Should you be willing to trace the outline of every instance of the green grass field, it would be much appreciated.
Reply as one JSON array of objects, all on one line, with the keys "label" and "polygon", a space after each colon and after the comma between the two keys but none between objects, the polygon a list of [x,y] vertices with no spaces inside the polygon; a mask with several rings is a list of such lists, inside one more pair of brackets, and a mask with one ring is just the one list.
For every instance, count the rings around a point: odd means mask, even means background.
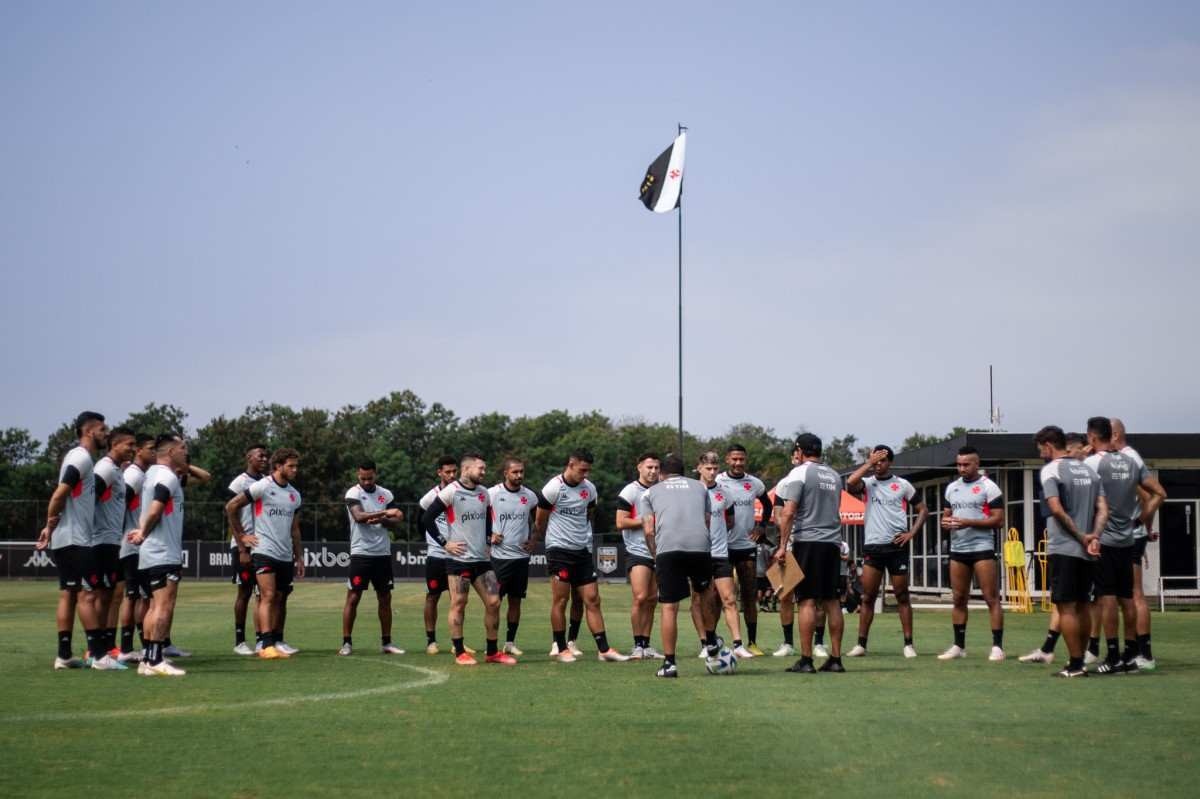
[{"label": "green grass field", "polygon": [[[300,584],[292,599],[287,639],[305,651],[289,661],[266,662],[232,655],[231,586],[184,582],[173,638],[195,652],[182,679],[148,679],[130,672],[53,671],[55,584],[1,583],[0,796],[88,793],[250,797],[354,793],[454,796],[489,792],[582,795],[608,789],[631,795],[781,795],[807,791],[906,796],[918,794],[1056,796],[1195,795],[1200,771],[1200,613],[1154,615],[1157,673],[1068,681],[1051,679],[1051,667],[1019,665],[1014,658],[1042,642],[1046,615],[1007,616],[1007,663],[986,662],[989,634],[983,612],[973,612],[968,638],[969,659],[945,664],[932,657],[951,637],[948,612],[918,612],[915,662],[901,658],[898,620],[890,614],[878,618],[868,659],[847,660],[848,674],[792,675],[781,658],[744,660],[733,678],[705,675],[690,629],[680,650],[681,679],[657,680],[651,663],[601,664],[589,658],[568,665],[548,661],[547,585],[533,585],[518,643],[528,652],[519,667],[457,667],[449,655],[424,655],[420,584],[400,585],[396,598],[397,641],[410,655],[380,657],[372,594],[364,597],[355,639],[359,654],[339,659],[341,584]],[[628,591],[622,586],[601,588],[613,644],[628,650]],[[483,649],[482,623],[477,603],[468,609],[468,642]],[[759,621],[763,648],[781,641],[776,615]],[[438,632],[448,645],[444,615]]]}]

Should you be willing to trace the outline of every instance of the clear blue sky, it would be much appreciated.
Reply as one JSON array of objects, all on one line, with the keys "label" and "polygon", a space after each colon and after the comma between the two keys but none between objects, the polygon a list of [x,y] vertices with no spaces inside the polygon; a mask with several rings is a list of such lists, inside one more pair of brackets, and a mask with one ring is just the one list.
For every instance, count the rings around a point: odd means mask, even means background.
[{"label": "clear blue sky", "polygon": [[1123,415],[1132,431],[1200,430],[1200,359],[1195,352],[1200,240],[1200,14],[1195,3],[921,4],[602,4],[201,4],[8,2],[0,6],[0,267],[3,271],[0,426],[25,426],[41,437],[85,406],[119,416],[150,401],[179,403],[197,425],[261,400],[334,408],[407,387],[466,416],[493,409],[520,416],[557,408],[674,421],[675,222],[637,204],[641,173],[683,122],[691,127],[685,188],[686,426],[709,435],[742,421],[881,441],[987,422],[987,364],[995,363],[1005,428],[1025,431],[1050,422],[1077,429],[1089,413]]}]

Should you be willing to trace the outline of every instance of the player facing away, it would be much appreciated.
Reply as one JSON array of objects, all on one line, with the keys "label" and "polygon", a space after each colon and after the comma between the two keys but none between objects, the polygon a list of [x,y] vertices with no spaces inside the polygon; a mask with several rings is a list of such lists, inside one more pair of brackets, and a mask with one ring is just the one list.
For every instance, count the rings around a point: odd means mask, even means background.
[{"label": "player facing away", "polygon": [[[254,483],[241,494],[231,499],[226,506],[227,519],[237,538],[239,546],[251,548],[259,598],[256,609],[257,625],[262,632],[262,647],[257,656],[266,659],[287,658],[299,651],[285,644],[283,639],[284,607],[286,597],[292,592],[294,579],[303,577],[305,568],[300,533],[300,517],[301,495],[292,483],[297,475],[300,455],[294,448],[278,448],[271,456],[272,474]],[[247,505],[253,505],[254,529],[248,533],[242,528],[240,510]]]},{"label": "player facing away", "polygon": [[[234,606],[234,653],[243,656],[252,656],[257,651],[246,643],[246,623],[250,600],[256,585],[250,548],[238,546],[237,537],[230,528],[230,544],[234,570],[232,581],[236,590]],[[240,495],[256,482],[264,478],[269,467],[268,448],[263,443],[253,443],[244,452],[244,470],[230,482],[228,489],[230,498]],[[254,508],[248,504],[239,511],[244,532],[252,533],[254,529]],[[262,635],[256,624],[256,648],[261,649]]]},{"label": "player facing away", "polygon": [[[141,492],[146,471],[157,461],[154,436],[138,433],[135,437],[135,448],[132,462],[125,467],[122,475],[125,488],[125,508],[122,529],[122,539],[119,555],[124,592],[124,600],[119,607],[120,639],[120,653],[117,659],[124,663],[140,662],[145,648],[144,618],[149,606],[149,597],[141,585],[138,566],[139,548],[129,541],[128,534],[140,526],[141,506]],[[141,648],[135,650],[133,644],[135,630],[141,636]]]},{"label": "player facing away", "polygon": [[1062,636],[1066,642],[1069,654],[1069,663],[1056,675],[1065,678],[1088,676],[1082,660],[1090,623],[1088,606],[1093,596],[1094,557],[1100,553],[1100,536],[1107,522],[1108,510],[1100,477],[1086,464],[1067,455],[1065,435],[1059,426],[1045,426],[1035,435],[1034,440],[1040,455],[1049,462],[1040,471],[1044,513],[1047,523],[1047,552],[1050,563],[1052,599],[1059,614]]},{"label": "player facing away", "polygon": [[[757,477],[747,472],[748,457],[745,447],[737,442],[728,447],[725,457],[726,470],[717,475],[717,480],[732,499],[734,514],[733,521],[729,528],[729,559],[737,578],[746,626],[746,650],[752,657],[766,654],[757,646],[757,623],[758,615],[756,566],[758,545],[765,537],[763,526],[770,521],[773,508],[765,484]],[[755,502],[761,506],[761,524],[755,520]]]},{"label": "player facing away", "polygon": [[788,539],[785,532],[790,530],[793,554],[804,575],[795,592],[799,615],[801,658],[787,670],[798,673],[814,673],[812,636],[816,625],[816,607],[819,603],[824,608],[831,639],[830,655],[818,671],[840,673],[845,671],[840,657],[844,622],[840,604],[841,540],[840,506],[842,482],[837,472],[821,461],[822,445],[820,438],[808,432],[797,436],[795,444],[801,455],[801,463],[793,469],[779,490],[785,504],[779,513],[780,543],[774,555],[776,562],[782,563],[786,557]]},{"label": "player facing away", "polygon": [[123,537],[126,502],[126,488],[121,467],[132,458],[135,448],[135,432],[128,427],[117,427],[109,434],[109,452],[95,464],[94,471],[96,503],[94,522],[93,546],[96,568],[101,577],[101,585],[96,591],[98,602],[97,613],[104,623],[103,636],[104,652],[113,660],[119,669],[127,669],[120,657],[120,650],[116,645],[117,624],[116,615],[119,603],[113,601],[119,586],[123,581],[120,560],[121,542]]},{"label": "player facing away", "polygon": [[[59,573],[59,598],[56,610],[58,637],[58,651],[53,669],[83,668],[86,664],[98,670],[111,670],[117,665],[102,648],[104,618],[100,617],[97,590],[103,583],[94,563],[93,541],[95,508],[94,462],[96,455],[107,447],[109,431],[102,414],[85,410],[77,417],[74,427],[79,443],[65,455],[59,470],[58,482],[48,504],[46,525],[40,532],[35,545],[36,550],[50,549],[52,559]],[[72,656],[72,639],[75,615],[77,610],[85,631],[88,652],[97,655],[86,662]]]},{"label": "player facing away", "polygon": [[945,495],[946,506],[939,524],[951,534],[949,571],[953,598],[952,621],[954,636],[954,644],[937,657],[940,661],[966,657],[965,637],[968,615],[968,602],[972,578],[978,583],[989,611],[993,641],[988,660],[996,662],[1005,660],[1003,648],[1003,609],[999,598],[997,557],[995,530],[1003,526],[1004,514],[1000,488],[989,478],[980,474],[980,460],[977,450],[970,446],[962,446],[957,454],[956,465],[959,477],[946,488]]},{"label": "player facing away", "polygon": [[[874,614],[874,607],[885,572],[889,575],[893,593],[896,598],[904,641],[903,653],[906,658],[917,657],[913,641],[913,612],[908,588],[909,560],[908,544],[924,525],[928,515],[927,507],[910,482],[892,473],[893,450],[885,445],[876,445],[866,462],[847,477],[846,492],[864,500],[865,511],[864,528],[863,594],[860,615],[857,645],[847,652],[847,657],[858,657],[867,655],[868,637]],[[915,499],[916,516],[910,527],[907,512]]]},{"label": "player facing away", "polygon": [[499,587],[500,601],[507,599],[506,631],[502,652],[519,658],[523,653],[515,643],[521,617],[522,603],[527,594],[531,552],[533,548],[531,541],[531,530],[537,506],[537,494],[523,484],[525,465],[521,459],[509,456],[503,460],[502,467],[502,480],[489,489],[493,519],[491,546],[491,561]]},{"label": "player facing away", "polygon": [[[448,618],[456,660],[459,665],[476,665],[476,659],[465,651],[463,628],[466,609],[471,589],[475,590],[484,605],[484,622],[486,637],[486,662],[504,665],[516,665],[516,658],[498,650],[499,584],[491,565],[489,546],[493,523],[490,496],[483,483],[487,468],[484,459],[476,453],[467,453],[459,461],[459,478],[442,489],[423,513],[422,528],[442,546],[448,555],[447,570],[451,595],[451,605]],[[438,530],[436,518],[444,513],[450,534],[444,538]]]},{"label": "player facing away", "polygon": [[381,652],[386,655],[404,654],[404,650],[394,645],[391,638],[393,614],[391,600],[394,583],[393,562],[389,530],[398,528],[403,520],[403,512],[394,506],[394,493],[377,484],[377,469],[374,460],[361,460],[357,470],[357,484],[348,489],[344,499],[350,524],[350,574],[347,581],[347,593],[343,609],[343,643],[337,654],[344,656],[352,655],[352,632],[360,599],[368,584],[375,590],[381,633]]},{"label": "player facing away", "polygon": [[566,607],[573,589],[578,590],[585,607],[586,620],[597,646],[599,660],[613,662],[626,661],[630,658],[610,646],[607,638],[597,583],[597,575],[590,547],[593,534],[592,521],[597,501],[597,489],[588,478],[594,458],[590,452],[580,450],[570,453],[562,473],[548,481],[540,494],[534,532],[535,544],[545,541],[548,572],[552,578],[551,627],[559,662],[574,662],[576,657],[567,646],[566,623]]},{"label": "player facing away", "polygon": [[680,456],[669,454],[662,461],[662,479],[643,494],[641,501],[644,534],[648,549],[654,557],[659,589],[660,624],[664,661],[655,676],[666,678],[678,678],[676,659],[679,602],[691,594],[695,604],[698,598],[706,635],[707,657],[715,659],[719,650],[714,630],[716,622],[711,598],[713,569],[711,553],[712,545],[710,492],[701,482],[682,476],[683,466]]},{"label": "player facing away", "polygon": [[[447,554],[436,538],[425,533],[427,552],[424,567],[424,575],[426,587],[423,615],[427,640],[426,653],[433,656],[439,653],[436,632],[439,599],[448,588],[446,565]],[[438,483],[423,495],[419,502],[422,511],[427,509],[440,491],[456,479],[458,474],[458,461],[450,455],[442,455],[436,463],[436,475]],[[443,539],[449,536],[449,526],[443,513],[436,521],[439,536]],[[464,645],[468,654],[476,654],[472,648]]]},{"label": "player facing away", "polygon": [[[1151,477],[1152,485],[1148,488],[1140,486],[1138,490],[1139,504],[1139,521],[1134,531],[1134,579],[1133,594],[1136,616],[1136,630],[1139,653],[1134,662],[1140,671],[1153,671],[1156,667],[1151,645],[1151,617],[1143,588],[1143,565],[1146,558],[1147,541],[1156,541],[1160,535],[1151,529],[1157,509],[1168,496],[1157,478]],[[1119,418],[1112,418],[1112,445],[1115,450],[1132,458],[1138,463],[1144,465],[1144,460],[1134,448],[1127,444],[1125,424]]]},{"label": "player facing away", "polygon": [[729,529],[734,522],[734,495],[716,478],[721,463],[716,451],[708,451],[701,455],[697,467],[701,482],[709,493],[710,509],[711,556],[713,569],[712,591],[708,592],[707,599],[711,604],[708,614],[701,614],[701,596],[693,594],[691,606],[691,616],[701,636],[702,646],[701,656],[706,657],[709,628],[701,626],[706,619],[712,622],[714,635],[717,622],[722,614],[730,631],[734,654],[739,658],[755,657],[744,645],[741,632],[733,574],[733,568],[729,553]]},{"label": "player facing away", "polygon": [[[1137,670],[1138,645],[1137,638],[1137,613],[1133,595],[1135,546],[1134,529],[1146,519],[1152,519],[1165,494],[1143,462],[1112,448],[1112,425],[1108,417],[1096,416],[1087,421],[1087,434],[1093,453],[1085,461],[1100,477],[1109,514],[1100,539],[1100,551],[1096,577],[1096,599],[1106,640],[1106,658],[1095,671],[1102,675]],[[1124,622],[1125,640],[1124,653],[1118,654],[1118,605]],[[1139,488],[1149,496],[1149,501],[1144,507],[1139,500]]]},{"label": "player facing away", "polygon": [[169,640],[183,566],[182,544],[184,517],[184,494],[181,479],[188,471],[188,445],[180,435],[164,434],[155,439],[156,463],[147,470],[142,486],[140,527],[129,532],[129,542],[139,547],[139,579],[143,588],[150,596],[148,609],[144,621],[146,648],[137,673],[144,676],[183,676],[186,672],[172,664],[164,655]]},{"label": "player facing away", "polygon": [[639,503],[646,490],[658,482],[661,460],[656,453],[646,452],[639,456],[636,465],[638,477],[623,488],[617,497],[616,527],[622,534],[627,560],[627,575],[632,593],[631,624],[634,642],[631,659],[659,659],[663,657],[650,644],[658,590],[653,559],[646,544],[643,521],[639,512]]}]

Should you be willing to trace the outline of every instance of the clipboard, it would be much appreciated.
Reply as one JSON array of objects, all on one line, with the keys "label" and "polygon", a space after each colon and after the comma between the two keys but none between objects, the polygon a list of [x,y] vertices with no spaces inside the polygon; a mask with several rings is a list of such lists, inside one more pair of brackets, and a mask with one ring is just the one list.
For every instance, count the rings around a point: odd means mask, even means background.
[{"label": "clipboard", "polygon": [[767,569],[766,576],[776,595],[781,597],[790,594],[805,577],[801,568],[790,549],[786,553],[784,564],[774,563]]}]

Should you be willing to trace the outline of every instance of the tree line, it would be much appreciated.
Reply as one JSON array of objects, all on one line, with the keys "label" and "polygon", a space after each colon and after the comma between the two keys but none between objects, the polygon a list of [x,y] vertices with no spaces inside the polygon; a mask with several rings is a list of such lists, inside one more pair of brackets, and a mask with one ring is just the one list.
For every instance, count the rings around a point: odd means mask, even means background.
[{"label": "tree line", "polygon": [[[377,463],[380,483],[391,489],[401,503],[415,503],[434,482],[434,464],[441,455],[477,451],[489,461],[489,484],[499,479],[499,460],[510,454],[526,460],[526,482],[537,489],[561,470],[568,452],[580,448],[594,453],[592,479],[599,492],[597,531],[611,530],[617,492],[636,475],[636,457],[647,450],[664,454],[677,448],[677,430],[670,425],[635,419],[614,420],[597,411],[573,414],[558,409],[535,416],[514,417],[494,412],[462,419],[440,403],[427,404],[406,389],[359,406],[349,405],[334,411],[259,403],[233,418],[218,416],[196,430],[188,429],[186,412],[176,405],[151,403],[124,419],[108,418],[109,426],[123,425],[144,433],[183,432],[188,438],[192,462],[213,474],[212,482],[188,487],[187,537],[214,540],[226,536],[220,506],[229,498],[225,487],[242,469],[245,448],[254,443],[297,448],[303,456],[296,484],[303,496],[302,521],[305,536],[339,540],[349,534],[341,498],[356,479],[355,469],[364,458]],[[23,428],[0,429],[0,521],[9,540],[35,538],[63,456],[76,442],[71,423],[67,421],[42,444]],[[746,447],[751,470],[771,485],[789,470],[792,436],[780,436],[771,428],[739,423],[720,436],[708,439],[685,432],[685,450],[688,460],[709,447],[722,452],[735,441]],[[852,433],[826,440],[826,461],[841,469],[863,459],[867,450]],[[947,436],[911,435],[900,448],[923,446],[958,434],[960,427]],[[397,537],[417,539],[416,512],[408,512],[408,527]]]}]

